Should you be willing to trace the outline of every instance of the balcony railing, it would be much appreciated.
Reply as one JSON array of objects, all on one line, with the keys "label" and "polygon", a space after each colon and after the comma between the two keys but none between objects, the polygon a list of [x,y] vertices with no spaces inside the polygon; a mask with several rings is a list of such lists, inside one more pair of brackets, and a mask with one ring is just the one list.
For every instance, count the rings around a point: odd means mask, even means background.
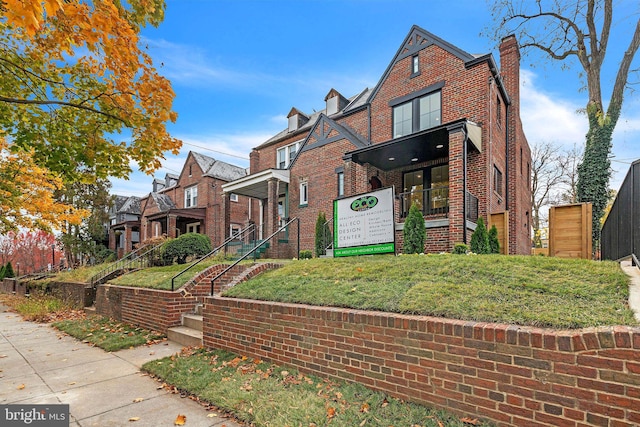
[{"label": "balcony railing", "polygon": [[[449,187],[434,188],[401,193],[396,196],[400,199],[400,214],[401,218],[406,218],[412,203],[416,203],[424,216],[446,214],[449,212]],[[478,198],[467,191],[466,208],[466,219],[475,223],[478,218]]]},{"label": "balcony railing", "polygon": [[449,187],[442,187],[430,189],[412,191],[398,194],[397,196],[400,200],[400,212],[401,218],[406,217],[412,204],[417,204],[424,216],[449,213]]}]

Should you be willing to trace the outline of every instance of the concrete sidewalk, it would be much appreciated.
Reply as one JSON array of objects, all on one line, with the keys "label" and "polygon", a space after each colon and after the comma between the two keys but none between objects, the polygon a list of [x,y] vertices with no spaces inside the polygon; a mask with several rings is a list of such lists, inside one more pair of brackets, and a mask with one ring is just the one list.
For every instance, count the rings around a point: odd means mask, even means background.
[{"label": "concrete sidewalk", "polygon": [[624,272],[628,275],[630,279],[629,298],[629,304],[630,308],[634,311],[635,318],[640,322],[640,270],[637,266],[633,266],[631,260],[629,259],[620,262],[621,267]]},{"label": "concrete sidewalk", "polygon": [[[216,415],[188,398],[182,398],[159,387],[159,383],[141,373],[139,369],[143,363],[179,352],[182,346],[172,342],[168,342],[110,353],[75,340],[47,325],[23,321],[18,314],[6,312],[6,307],[0,305],[0,404],[69,404],[71,416],[70,426],[77,427],[97,426],[101,427],[116,426],[146,427],[157,426],[173,426],[178,414],[186,415],[186,427],[210,426],[240,427],[237,423]],[[128,421],[136,416],[138,421]]]}]

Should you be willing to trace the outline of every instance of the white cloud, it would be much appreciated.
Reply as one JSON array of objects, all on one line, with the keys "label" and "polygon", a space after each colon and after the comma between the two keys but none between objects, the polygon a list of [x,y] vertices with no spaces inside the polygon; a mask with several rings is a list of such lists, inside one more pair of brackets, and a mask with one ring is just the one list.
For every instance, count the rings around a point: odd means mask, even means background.
[{"label": "white cloud", "polygon": [[[584,146],[585,136],[588,129],[587,117],[576,112],[585,106],[550,92],[546,92],[543,87],[538,86],[537,81],[538,76],[532,71],[527,69],[521,69],[521,117],[525,134],[531,146],[539,142],[549,142],[557,144],[569,149],[575,144],[579,146]],[[628,99],[613,135],[612,154],[612,175],[609,187],[618,190],[632,162],[640,157],[638,150],[637,136],[640,132],[640,106]]]},{"label": "white cloud", "polygon": [[521,118],[526,136],[530,145],[542,142],[556,143],[570,147],[574,144],[583,142],[588,128],[587,118],[577,112],[582,106],[568,100],[547,92],[537,86],[537,75],[530,70],[521,69]]}]

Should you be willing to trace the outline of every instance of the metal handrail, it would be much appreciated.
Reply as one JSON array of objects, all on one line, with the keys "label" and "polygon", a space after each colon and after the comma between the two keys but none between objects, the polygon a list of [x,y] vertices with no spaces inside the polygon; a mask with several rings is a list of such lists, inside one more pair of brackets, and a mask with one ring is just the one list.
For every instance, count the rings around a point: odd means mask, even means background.
[{"label": "metal handrail", "polygon": [[[119,260],[110,266],[102,270],[90,278],[90,285],[95,286],[98,282],[117,270],[121,270],[131,266],[136,262],[140,262],[140,266],[142,269],[142,260],[150,254],[159,248],[162,243],[158,243],[150,248],[147,245],[130,253],[125,257]],[[147,250],[141,254],[137,253],[144,249]]]},{"label": "metal handrail", "polygon": [[255,247],[224,269],[214,277],[211,280],[211,290],[210,295],[213,295],[214,291],[214,285],[215,281],[221,277],[238,264],[250,255],[254,253],[272,239],[279,233],[286,229],[288,226],[294,222],[298,222],[297,245],[297,258],[299,258],[300,248],[300,235],[299,231],[300,225],[299,218],[297,217],[290,220],[276,231],[269,236],[265,239],[259,244],[255,245]]},{"label": "metal handrail", "polygon": [[326,241],[325,240],[324,249],[326,255],[326,251],[333,248],[333,235],[332,230],[328,227],[332,224],[334,220],[333,216],[330,220],[326,221],[323,225],[323,241],[326,236],[329,236],[328,241],[328,245]]},{"label": "metal handrail", "polygon": [[171,282],[171,290],[174,291],[174,287],[175,279],[191,269],[202,261],[215,254],[218,252],[233,240],[239,238],[255,228],[255,224],[253,222],[243,229],[238,231],[236,234],[231,234],[222,244],[215,248],[210,252],[199,259],[172,277]]}]

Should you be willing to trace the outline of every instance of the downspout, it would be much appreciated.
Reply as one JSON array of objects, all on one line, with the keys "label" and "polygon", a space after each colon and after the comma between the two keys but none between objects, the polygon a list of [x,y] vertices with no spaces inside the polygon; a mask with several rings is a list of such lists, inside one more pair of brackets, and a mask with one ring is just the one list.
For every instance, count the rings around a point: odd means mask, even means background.
[{"label": "downspout", "polygon": [[370,144],[371,142],[371,105],[369,104],[367,104],[368,120],[368,140]]},{"label": "downspout", "polygon": [[509,111],[510,112],[511,105],[510,103],[506,105],[505,124],[505,160],[506,158],[505,167],[505,206],[508,212],[510,208],[509,203],[509,166],[510,162],[509,155],[509,139],[510,117]]},{"label": "downspout", "polygon": [[467,244],[467,186],[467,151],[468,135],[466,125],[466,121],[462,129],[463,134],[464,132],[463,149],[463,243]]}]

